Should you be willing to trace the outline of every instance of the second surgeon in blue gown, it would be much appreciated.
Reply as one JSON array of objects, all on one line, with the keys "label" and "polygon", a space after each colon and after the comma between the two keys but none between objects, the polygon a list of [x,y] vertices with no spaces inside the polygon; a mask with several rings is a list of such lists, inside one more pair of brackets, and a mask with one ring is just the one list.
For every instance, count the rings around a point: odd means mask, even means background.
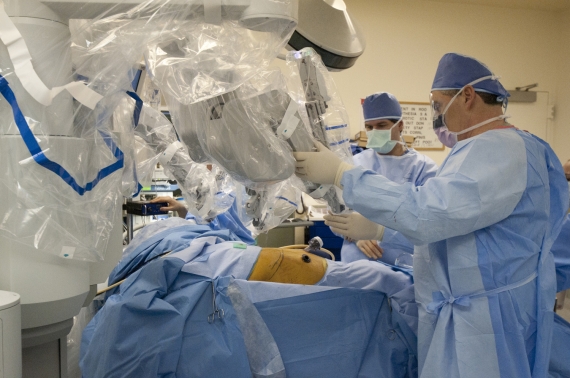
[{"label": "second surgeon in blue gown", "polygon": [[[363,101],[363,110],[365,126],[368,136],[367,150],[354,156],[354,164],[370,170],[386,177],[394,182],[401,183],[409,182],[417,186],[423,185],[427,179],[435,176],[438,167],[433,160],[411,149],[407,149],[400,140],[404,126],[401,107],[396,97],[389,93],[383,92],[370,95]],[[354,242],[345,240],[341,250],[341,260],[346,263],[364,259],[379,260],[388,264],[394,265],[397,258],[403,254],[413,254],[413,244],[399,232],[386,228],[381,241],[371,240],[361,240]]]}]

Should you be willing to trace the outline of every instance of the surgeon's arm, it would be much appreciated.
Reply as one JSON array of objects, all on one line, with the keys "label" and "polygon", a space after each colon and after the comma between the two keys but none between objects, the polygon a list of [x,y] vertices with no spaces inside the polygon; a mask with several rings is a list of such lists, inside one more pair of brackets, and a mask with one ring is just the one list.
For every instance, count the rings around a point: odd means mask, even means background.
[{"label": "surgeon's arm", "polygon": [[409,183],[397,184],[373,172],[358,167],[344,172],[341,182],[344,190],[343,197],[347,205],[373,221],[400,232],[417,245],[441,240],[475,231],[491,225],[502,220],[512,213],[526,187],[527,169],[526,164],[526,151],[523,140],[515,134],[506,141],[492,136],[482,136],[457,150],[447,159],[438,176],[430,179],[422,186],[417,187]]}]

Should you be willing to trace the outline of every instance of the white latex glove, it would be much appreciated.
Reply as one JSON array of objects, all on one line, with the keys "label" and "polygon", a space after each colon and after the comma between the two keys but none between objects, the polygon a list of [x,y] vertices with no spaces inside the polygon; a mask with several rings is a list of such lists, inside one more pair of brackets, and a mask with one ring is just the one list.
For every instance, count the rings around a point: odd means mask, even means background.
[{"label": "white latex glove", "polygon": [[324,216],[325,222],[326,225],[330,226],[333,232],[355,240],[377,240],[381,241],[384,233],[384,226],[380,225],[369,220],[357,212],[353,212],[349,213],[336,215],[330,214]]},{"label": "white latex glove", "polygon": [[352,169],[353,166],[344,162],[333,152],[319,142],[315,142],[315,146],[318,152],[294,152],[293,154],[296,160],[296,165],[295,174],[302,179],[320,184],[333,184],[340,187],[340,181],[345,170]]}]

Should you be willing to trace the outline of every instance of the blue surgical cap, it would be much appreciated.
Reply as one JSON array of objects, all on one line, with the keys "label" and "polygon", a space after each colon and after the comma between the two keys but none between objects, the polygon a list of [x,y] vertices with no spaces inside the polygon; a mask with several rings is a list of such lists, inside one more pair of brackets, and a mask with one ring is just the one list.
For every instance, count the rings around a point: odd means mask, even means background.
[{"label": "blue surgical cap", "polygon": [[401,107],[396,97],[391,94],[386,92],[369,95],[364,101],[363,104],[364,122],[369,121],[383,119],[400,119],[402,115]]},{"label": "blue surgical cap", "polygon": [[[471,57],[454,53],[448,53],[443,56],[439,63],[432,86],[431,90],[457,90],[461,89],[466,85],[480,78],[493,75],[489,68],[479,61]],[[472,85],[476,91],[485,92],[499,96],[498,100],[502,101],[511,95],[508,92],[497,79],[490,78]]]}]

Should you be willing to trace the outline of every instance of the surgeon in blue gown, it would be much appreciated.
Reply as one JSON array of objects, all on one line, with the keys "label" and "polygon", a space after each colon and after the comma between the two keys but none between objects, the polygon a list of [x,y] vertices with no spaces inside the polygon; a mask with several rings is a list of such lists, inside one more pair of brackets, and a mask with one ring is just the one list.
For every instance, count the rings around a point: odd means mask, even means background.
[{"label": "surgeon in blue gown", "polygon": [[[371,94],[363,101],[363,113],[368,142],[366,150],[354,156],[354,164],[373,171],[384,176],[393,181],[400,184],[410,182],[417,186],[423,185],[427,179],[435,176],[437,169],[436,163],[428,157],[406,147],[401,140],[401,134],[404,129],[401,106],[395,96],[386,92]],[[346,239],[341,250],[341,261],[348,262],[365,259],[378,260],[394,265],[398,257],[407,254],[413,254],[413,244],[400,233],[390,229],[382,229],[382,240],[359,240],[355,242]]]},{"label": "surgeon in blue gown", "polygon": [[556,289],[555,271],[551,248],[560,231],[568,202],[568,190],[561,163],[546,142],[505,122],[504,108],[509,94],[488,67],[471,57],[449,52],[440,59],[431,91],[435,127],[444,126],[458,137],[458,141],[433,178],[421,186],[396,183],[372,171],[346,164],[320,144],[317,152],[295,153],[297,176],[311,181],[343,187],[343,198],[348,206],[358,212],[326,216],[326,223],[336,232],[352,239],[354,233],[375,235],[380,224],[400,232],[414,243],[414,275],[416,299],[419,309],[418,352],[420,377],[546,377],[551,348],[554,300]]}]

